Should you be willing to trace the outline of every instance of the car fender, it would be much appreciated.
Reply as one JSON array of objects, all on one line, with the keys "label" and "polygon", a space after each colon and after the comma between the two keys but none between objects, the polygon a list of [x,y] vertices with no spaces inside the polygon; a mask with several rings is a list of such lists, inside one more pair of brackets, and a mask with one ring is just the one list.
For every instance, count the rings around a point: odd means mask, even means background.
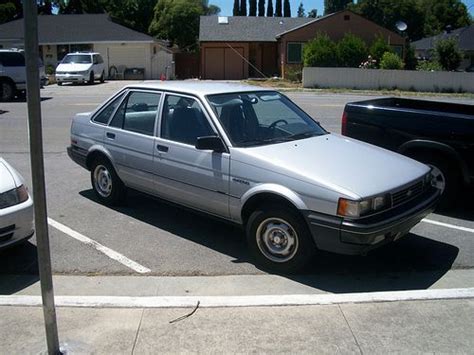
[{"label": "car fender", "polygon": [[459,167],[461,171],[464,180],[466,183],[469,179],[467,167],[463,160],[455,150],[450,146],[446,144],[434,141],[418,139],[403,143],[398,149],[398,153],[405,155],[409,155],[408,154],[410,150],[423,149],[436,150],[440,151],[453,158]]},{"label": "car fender", "polygon": [[304,210],[308,209],[305,203],[298,194],[286,187],[281,185],[269,183],[260,184],[251,188],[244,193],[241,198],[241,206],[243,207],[249,199],[256,195],[264,193],[269,193],[277,195],[284,198],[294,205],[294,206],[300,210]]},{"label": "car fender", "polygon": [[87,158],[87,166],[89,163],[89,157],[93,155],[91,154],[101,153],[101,154],[106,156],[107,158],[112,164],[115,168],[115,162],[112,156],[108,150],[102,145],[98,144],[94,144],[88,149]]}]

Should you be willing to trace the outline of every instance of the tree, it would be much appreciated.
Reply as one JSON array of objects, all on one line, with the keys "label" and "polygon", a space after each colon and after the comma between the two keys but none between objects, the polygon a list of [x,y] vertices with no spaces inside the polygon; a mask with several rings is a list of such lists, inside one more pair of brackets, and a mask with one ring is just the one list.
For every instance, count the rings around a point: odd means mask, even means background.
[{"label": "tree", "polygon": [[408,70],[416,70],[416,69],[418,65],[418,61],[415,54],[415,49],[412,45],[408,44],[405,47],[405,69]]},{"label": "tree", "polygon": [[340,11],[346,9],[347,5],[353,3],[353,0],[325,0],[324,3],[324,15]]},{"label": "tree", "polygon": [[176,44],[184,51],[194,51],[197,47],[197,41],[199,30],[199,17],[205,13],[201,1],[197,0],[159,0],[154,9],[154,16],[149,29],[151,34],[160,38],[167,39]]},{"label": "tree", "polygon": [[305,10],[302,2],[300,2],[297,12],[297,17],[305,17]]},{"label": "tree", "polygon": [[416,40],[424,37],[424,33],[423,29],[425,20],[425,15],[424,10],[421,5],[421,0],[359,0],[356,5],[351,5],[350,9],[360,14],[364,17],[390,30],[395,31],[397,30],[396,25],[397,21],[404,21],[408,26],[406,33],[411,41]]},{"label": "tree", "polygon": [[361,38],[354,35],[350,33],[346,33],[342,39],[337,43],[337,50],[338,62],[339,66],[346,67],[358,67],[367,57],[367,47],[365,43]]},{"label": "tree", "polygon": [[291,6],[289,0],[284,0],[284,17],[291,17]]},{"label": "tree", "polygon": [[257,0],[249,0],[249,16],[256,16],[257,14]]},{"label": "tree", "polygon": [[275,17],[282,17],[282,0],[275,0]]},{"label": "tree", "polygon": [[247,16],[247,0],[241,0],[240,3],[240,16]]},{"label": "tree", "polygon": [[309,11],[307,17],[310,18],[317,18],[317,9],[313,9]]},{"label": "tree", "polygon": [[0,3],[0,24],[8,22],[13,20],[17,18],[22,18],[21,3],[19,5],[21,6],[17,7],[16,5],[13,1],[9,1],[4,3]]},{"label": "tree", "polygon": [[233,16],[240,16],[240,9],[239,0],[234,0],[233,11]]},{"label": "tree", "polygon": [[307,67],[332,67],[336,66],[336,46],[334,42],[325,34],[318,33],[315,38],[307,43],[304,48],[303,52],[304,66]]},{"label": "tree", "polygon": [[106,1],[86,0],[57,0],[56,4],[58,8],[58,14],[85,14],[100,13],[104,13],[107,3]]},{"label": "tree", "polygon": [[260,17],[264,17],[265,15],[265,0],[258,0],[258,16]]},{"label": "tree", "polygon": [[116,22],[140,32],[148,33],[149,27],[152,22],[156,1],[152,0],[113,0],[105,4],[105,9],[112,19]]},{"label": "tree", "polygon": [[218,15],[221,11],[220,7],[219,7],[215,5],[211,4],[204,8],[204,11],[205,15]]},{"label": "tree", "polygon": [[443,69],[449,71],[453,71],[457,69],[461,63],[463,55],[458,46],[458,41],[454,38],[445,38],[437,41],[435,45],[435,57]]},{"label": "tree", "polygon": [[395,70],[402,70],[404,65],[402,60],[398,55],[394,53],[386,52],[382,57],[380,64],[380,68],[382,69]]},{"label": "tree", "polygon": [[454,29],[467,26],[471,24],[470,16],[465,4],[458,0],[421,0],[422,7],[425,11],[424,32],[424,37],[438,34],[444,31],[449,25]]},{"label": "tree", "polygon": [[272,17],[273,15],[273,0],[268,0],[267,9],[267,17]]}]

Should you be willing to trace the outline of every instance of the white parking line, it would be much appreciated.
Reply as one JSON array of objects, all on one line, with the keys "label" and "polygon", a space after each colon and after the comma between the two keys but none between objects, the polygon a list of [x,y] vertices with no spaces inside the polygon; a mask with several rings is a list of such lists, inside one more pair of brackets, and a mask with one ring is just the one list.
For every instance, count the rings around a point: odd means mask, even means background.
[{"label": "white parking line", "polygon": [[151,272],[151,270],[143,266],[121,254],[91,239],[54,220],[48,217],[48,224],[62,232],[79,241],[85,244],[90,246],[100,252],[106,255],[110,258],[117,261],[127,267],[139,273],[143,274]]},{"label": "white parking line", "polygon": [[[55,296],[55,304],[59,307],[115,308],[176,308],[195,307],[199,300],[199,307],[204,308],[247,307],[290,306],[326,305],[336,304],[415,301],[461,299],[474,299],[474,288],[462,288],[460,289],[437,289],[402,291],[332,294],[261,295],[243,296],[165,296],[143,297],[111,296]],[[0,306],[42,306],[41,296],[18,295],[0,296]]]},{"label": "white parking line", "polygon": [[421,220],[426,223],[427,223],[444,227],[452,229],[454,229],[471,233],[474,233],[474,229],[463,227],[458,226],[446,223],[440,222],[434,220],[426,219]]}]

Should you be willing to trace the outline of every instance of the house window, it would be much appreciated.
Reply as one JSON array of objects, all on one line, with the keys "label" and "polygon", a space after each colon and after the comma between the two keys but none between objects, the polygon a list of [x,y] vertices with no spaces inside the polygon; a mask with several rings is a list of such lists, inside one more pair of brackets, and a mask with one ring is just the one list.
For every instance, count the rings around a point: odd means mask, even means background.
[{"label": "house window", "polygon": [[399,45],[392,45],[391,47],[394,53],[398,55],[401,58],[403,58],[403,46]]},{"label": "house window", "polygon": [[288,43],[287,48],[287,62],[290,63],[302,63],[302,61],[303,43]]}]

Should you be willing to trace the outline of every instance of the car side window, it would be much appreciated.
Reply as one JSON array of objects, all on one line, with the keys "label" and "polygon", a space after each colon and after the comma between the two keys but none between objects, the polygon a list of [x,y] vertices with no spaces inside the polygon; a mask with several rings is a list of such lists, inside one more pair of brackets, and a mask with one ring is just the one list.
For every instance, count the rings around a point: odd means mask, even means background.
[{"label": "car side window", "polygon": [[156,117],[161,94],[160,93],[142,92],[131,92],[128,96],[122,103],[116,113],[110,124],[110,126],[142,134],[153,136]]},{"label": "car side window", "polygon": [[214,135],[215,133],[203,112],[197,100],[192,98],[175,95],[167,95],[164,102],[161,129],[161,137],[166,139],[191,145],[195,145],[198,137]]},{"label": "car side window", "polygon": [[93,55],[93,64],[98,64],[99,62],[98,63],[98,59],[97,55]]},{"label": "car side window", "polygon": [[1,53],[1,62],[4,67],[21,67],[25,66],[25,58],[23,54],[18,52],[3,52],[5,53]]},{"label": "car side window", "polygon": [[103,57],[102,59],[101,55],[97,55],[97,60],[99,64],[103,63]]},{"label": "car side window", "polygon": [[110,103],[97,115],[93,118],[93,121],[99,123],[103,124],[107,124],[111,116],[122,99],[124,95],[125,94],[121,94]]}]

